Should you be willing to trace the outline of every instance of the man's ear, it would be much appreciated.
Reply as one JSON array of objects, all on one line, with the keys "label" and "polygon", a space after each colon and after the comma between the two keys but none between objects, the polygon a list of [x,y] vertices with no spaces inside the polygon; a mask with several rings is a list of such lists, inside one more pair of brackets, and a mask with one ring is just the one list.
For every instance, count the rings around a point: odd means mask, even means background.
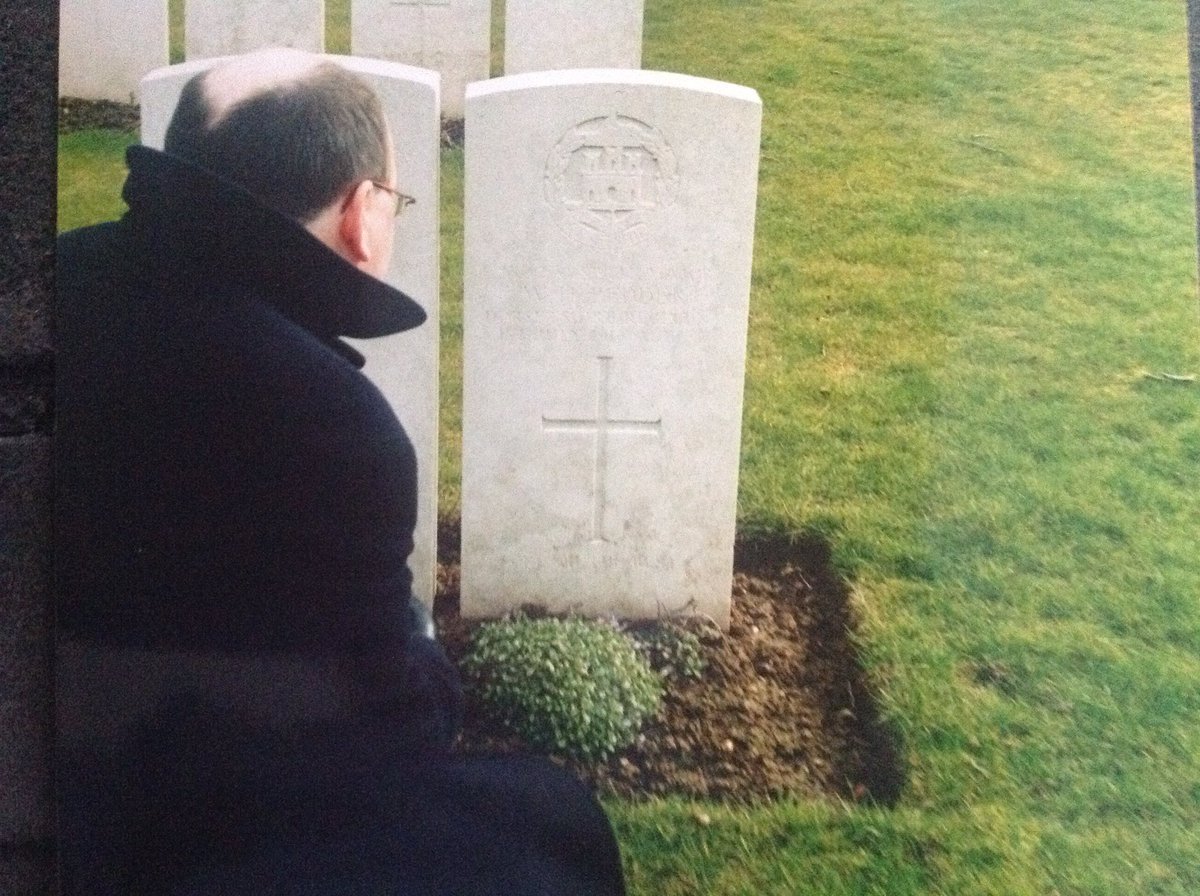
[{"label": "man's ear", "polygon": [[358,264],[370,260],[371,250],[367,225],[368,203],[372,188],[370,181],[364,180],[352,191],[343,206],[337,222],[337,232],[345,257],[353,263]]}]

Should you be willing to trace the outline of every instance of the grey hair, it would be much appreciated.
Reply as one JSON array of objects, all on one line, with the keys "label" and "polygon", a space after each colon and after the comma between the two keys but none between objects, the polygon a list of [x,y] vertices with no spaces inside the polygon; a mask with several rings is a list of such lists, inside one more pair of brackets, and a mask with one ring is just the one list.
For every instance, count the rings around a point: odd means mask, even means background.
[{"label": "grey hair", "polygon": [[268,86],[239,99],[217,115],[204,85],[208,72],[198,74],[186,84],[166,134],[164,150],[242,186],[263,203],[300,222],[307,223],[351,185],[365,179],[387,178],[387,125],[378,96],[365,81],[335,63],[320,60],[300,76]]}]

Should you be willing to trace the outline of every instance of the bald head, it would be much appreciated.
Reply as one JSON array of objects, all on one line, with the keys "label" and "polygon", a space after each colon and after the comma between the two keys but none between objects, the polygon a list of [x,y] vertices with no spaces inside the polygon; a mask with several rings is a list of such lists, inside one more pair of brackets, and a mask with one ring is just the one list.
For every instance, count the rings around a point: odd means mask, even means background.
[{"label": "bald head", "polygon": [[269,49],[236,57],[194,77],[185,87],[166,134],[165,151],[192,162],[242,186],[266,204],[299,221],[308,223],[348,186],[363,179],[387,179],[390,140],[379,99],[363,80],[332,62],[296,49]]},{"label": "bald head", "polygon": [[274,48],[249,53],[212,68],[200,76],[200,84],[208,109],[208,127],[215,126],[238,103],[262,92],[292,84],[298,85],[320,68],[321,59],[313,54],[290,48]]}]

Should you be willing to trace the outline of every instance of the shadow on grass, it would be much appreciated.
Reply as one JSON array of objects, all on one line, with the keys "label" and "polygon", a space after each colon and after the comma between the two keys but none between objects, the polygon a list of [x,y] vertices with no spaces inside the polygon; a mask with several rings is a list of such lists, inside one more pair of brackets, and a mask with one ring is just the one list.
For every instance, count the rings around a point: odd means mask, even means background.
[{"label": "shadow on grass", "polygon": [[[891,806],[897,802],[906,782],[901,737],[883,718],[854,644],[849,585],[833,570],[828,542],[814,536],[758,533],[737,540],[731,624],[724,634],[709,628],[705,638],[706,669],[701,680],[670,682],[659,717],[645,726],[637,744],[601,763],[569,763],[600,790],[630,798],[671,795],[742,802],[791,797],[826,797]],[[474,624],[458,617],[459,521],[443,519],[439,526],[439,592],[434,612],[447,649],[456,660],[466,651]],[[484,718],[469,718],[463,737],[465,749],[524,750],[523,745]]]},{"label": "shadow on grass", "polygon": [[900,731],[884,718],[853,641],[857,623],[850,604],[850,586],[833,567],[831,546],[821,535],[776,533],[758,531],[739,537],[735,545],[735,570],[775,582],[799,573],[807,583],[806,612],[808,623],[803,629],[808,660],[823,671],[813,677],[819,684],[819,699],[827,729],[839,730],[847,748],[840,757],[844,764],[839,777],[849,783],[852,797],[891,806],[898,802],[906,781],[903,740]]}]

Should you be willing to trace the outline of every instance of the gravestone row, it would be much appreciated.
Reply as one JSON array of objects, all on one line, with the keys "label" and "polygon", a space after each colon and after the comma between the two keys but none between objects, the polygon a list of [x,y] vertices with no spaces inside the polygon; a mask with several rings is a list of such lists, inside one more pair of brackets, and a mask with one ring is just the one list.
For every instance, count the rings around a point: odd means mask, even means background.
[{"label": "gravestone row", "polygon": [[[626,70],[577,70],[526,74],[471,84],[466,90],[462,574],[462,610],[468,616],[495,616],[532,602],[551,610],[650,618],[677,612],[705,614],[723,625],[728,622],[761,106],[751,89],[682,75]],[[366,370],[408,429],[418,456],[420,505],[412,564],[416,596],[431,604],[435,587],[438,411],[439,97],[436,73],[392,62],[330,56],[369,80],[381,96],[394,133],[397,179],[418,202],[398,223],[390,282],[425,305],[430,321],[418,330],[357,344],[367,358]],[[143,143],[159,147],[185,81],[216,59],[163,68],[144,78],[141,91]]]},{"label": "gravestone row", "polygon": [[[352,0],[350,45],[355,56],[393,61],[438,71],[442,78],[442,115],[461,119],[466,85],[490,77],[491,0]],[[60,95],[131,103],[141,76],[168,63],[168,0],[60,0]],[[565,68],[640,68],[644,0],[594,0],[567,4],[556,0],[506,0],[504,70],[508,74]],[[186,0],[184,7],[184,56],[190,61],[241,53],[267,46],[286,46],[318,53],[325,51],[325,0]]]}]

